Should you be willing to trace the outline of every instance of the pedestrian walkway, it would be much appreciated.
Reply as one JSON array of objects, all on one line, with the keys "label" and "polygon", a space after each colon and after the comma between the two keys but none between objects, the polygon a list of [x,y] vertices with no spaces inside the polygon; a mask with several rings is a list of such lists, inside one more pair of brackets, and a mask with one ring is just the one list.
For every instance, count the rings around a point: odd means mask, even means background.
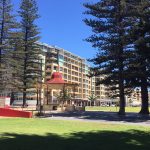
[{"label": "pedestrian walkway", "polygon": [[119,116],[117,113],[113,112],[101,112],[99,111],[95,112],[91,111],[88,111],[84,112],[63,112],[65,113],[57,112],[51,112],[45,115],[45,118],[49,119],[62,120],[77,120],[89,122],[99,122],[115,124],[128,124],[139,125],[150,126],[150,115],[143,116],[138,114],[139,113],[126,113],[126,115],[124,116]]}]

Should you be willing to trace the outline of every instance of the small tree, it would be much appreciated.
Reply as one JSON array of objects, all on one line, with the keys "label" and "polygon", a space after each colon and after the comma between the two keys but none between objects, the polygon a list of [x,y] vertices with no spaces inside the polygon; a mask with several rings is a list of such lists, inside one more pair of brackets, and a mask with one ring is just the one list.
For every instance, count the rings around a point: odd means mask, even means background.
[{"label": "small tree", "polygon": [[91,102],[91,104],[92,102],[94,106],[95,104],[95,100],[96,102],[97,98],[94,94],[93,91],[90,96],[88,98]]},{"label": "small tree", "polygon": [[58,99],[61,105],[61,109],[63,112],[63,108],[66,101],[67,102],[71,100],[72,98],[72,97],[68,90],[64,88],[63,89],[57,96],[57,100]]}]

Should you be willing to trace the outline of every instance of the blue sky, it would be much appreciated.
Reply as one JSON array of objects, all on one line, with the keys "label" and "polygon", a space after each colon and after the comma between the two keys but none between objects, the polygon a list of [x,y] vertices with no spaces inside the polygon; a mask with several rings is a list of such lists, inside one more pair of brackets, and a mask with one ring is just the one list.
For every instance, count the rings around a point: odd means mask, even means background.
[{"label": "blue sky", "polygon": [[[86,17],[83,13],[85,10],[84,6],[83,8],[83,3],[88,2],[94,2],[97,0],[37,0],[38,5],[39,9],[39,13],[41,17],[38,21],[37,23],[40,28],[41,34],[41,42],[47,43],[51,45],[55,45],[71,52],[85,58],[92,58],[96,52],[96,50],[92,48],[90,43],[85,42],[84,39],[92,34],[91,29],[87,26],[86,26],[82,20]],[[12,0],[13,3],[15,7],[15,9],[18,9],[20,1],[21,0]]]}]

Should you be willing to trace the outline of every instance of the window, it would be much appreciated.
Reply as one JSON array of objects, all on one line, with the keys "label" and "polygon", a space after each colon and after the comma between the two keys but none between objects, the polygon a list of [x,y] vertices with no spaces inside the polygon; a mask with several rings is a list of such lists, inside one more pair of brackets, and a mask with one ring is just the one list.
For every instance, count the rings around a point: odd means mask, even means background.
[{"label": "window", "polygon": [[60,55],[59,53],[59,59],[63,59],[62,60],[64,59],[63,55]]},{"label": "window", "polygon": [[47,69],[51,69],[51,66],[47,66]]},{"label": "window", "polygon": [[54,70],[57,70],[57,66],[54,66]]},{"label": "window", "polygon": [[49,76],[51,75],[51,72],[47,72],[46,75]]},{"label": "window", "polygon": [[63,69],[64,68],[60,67],[60,71],[63,71]]}]

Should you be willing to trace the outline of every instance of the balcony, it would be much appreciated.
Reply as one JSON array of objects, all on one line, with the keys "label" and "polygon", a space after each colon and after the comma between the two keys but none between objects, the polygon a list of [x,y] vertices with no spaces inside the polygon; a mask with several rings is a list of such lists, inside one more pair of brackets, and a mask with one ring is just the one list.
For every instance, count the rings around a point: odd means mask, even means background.
[{"label": "balcony", "polygon": [[51,48],[50,53],[57,54],[57,50],[53,49],[52,50]]}]

